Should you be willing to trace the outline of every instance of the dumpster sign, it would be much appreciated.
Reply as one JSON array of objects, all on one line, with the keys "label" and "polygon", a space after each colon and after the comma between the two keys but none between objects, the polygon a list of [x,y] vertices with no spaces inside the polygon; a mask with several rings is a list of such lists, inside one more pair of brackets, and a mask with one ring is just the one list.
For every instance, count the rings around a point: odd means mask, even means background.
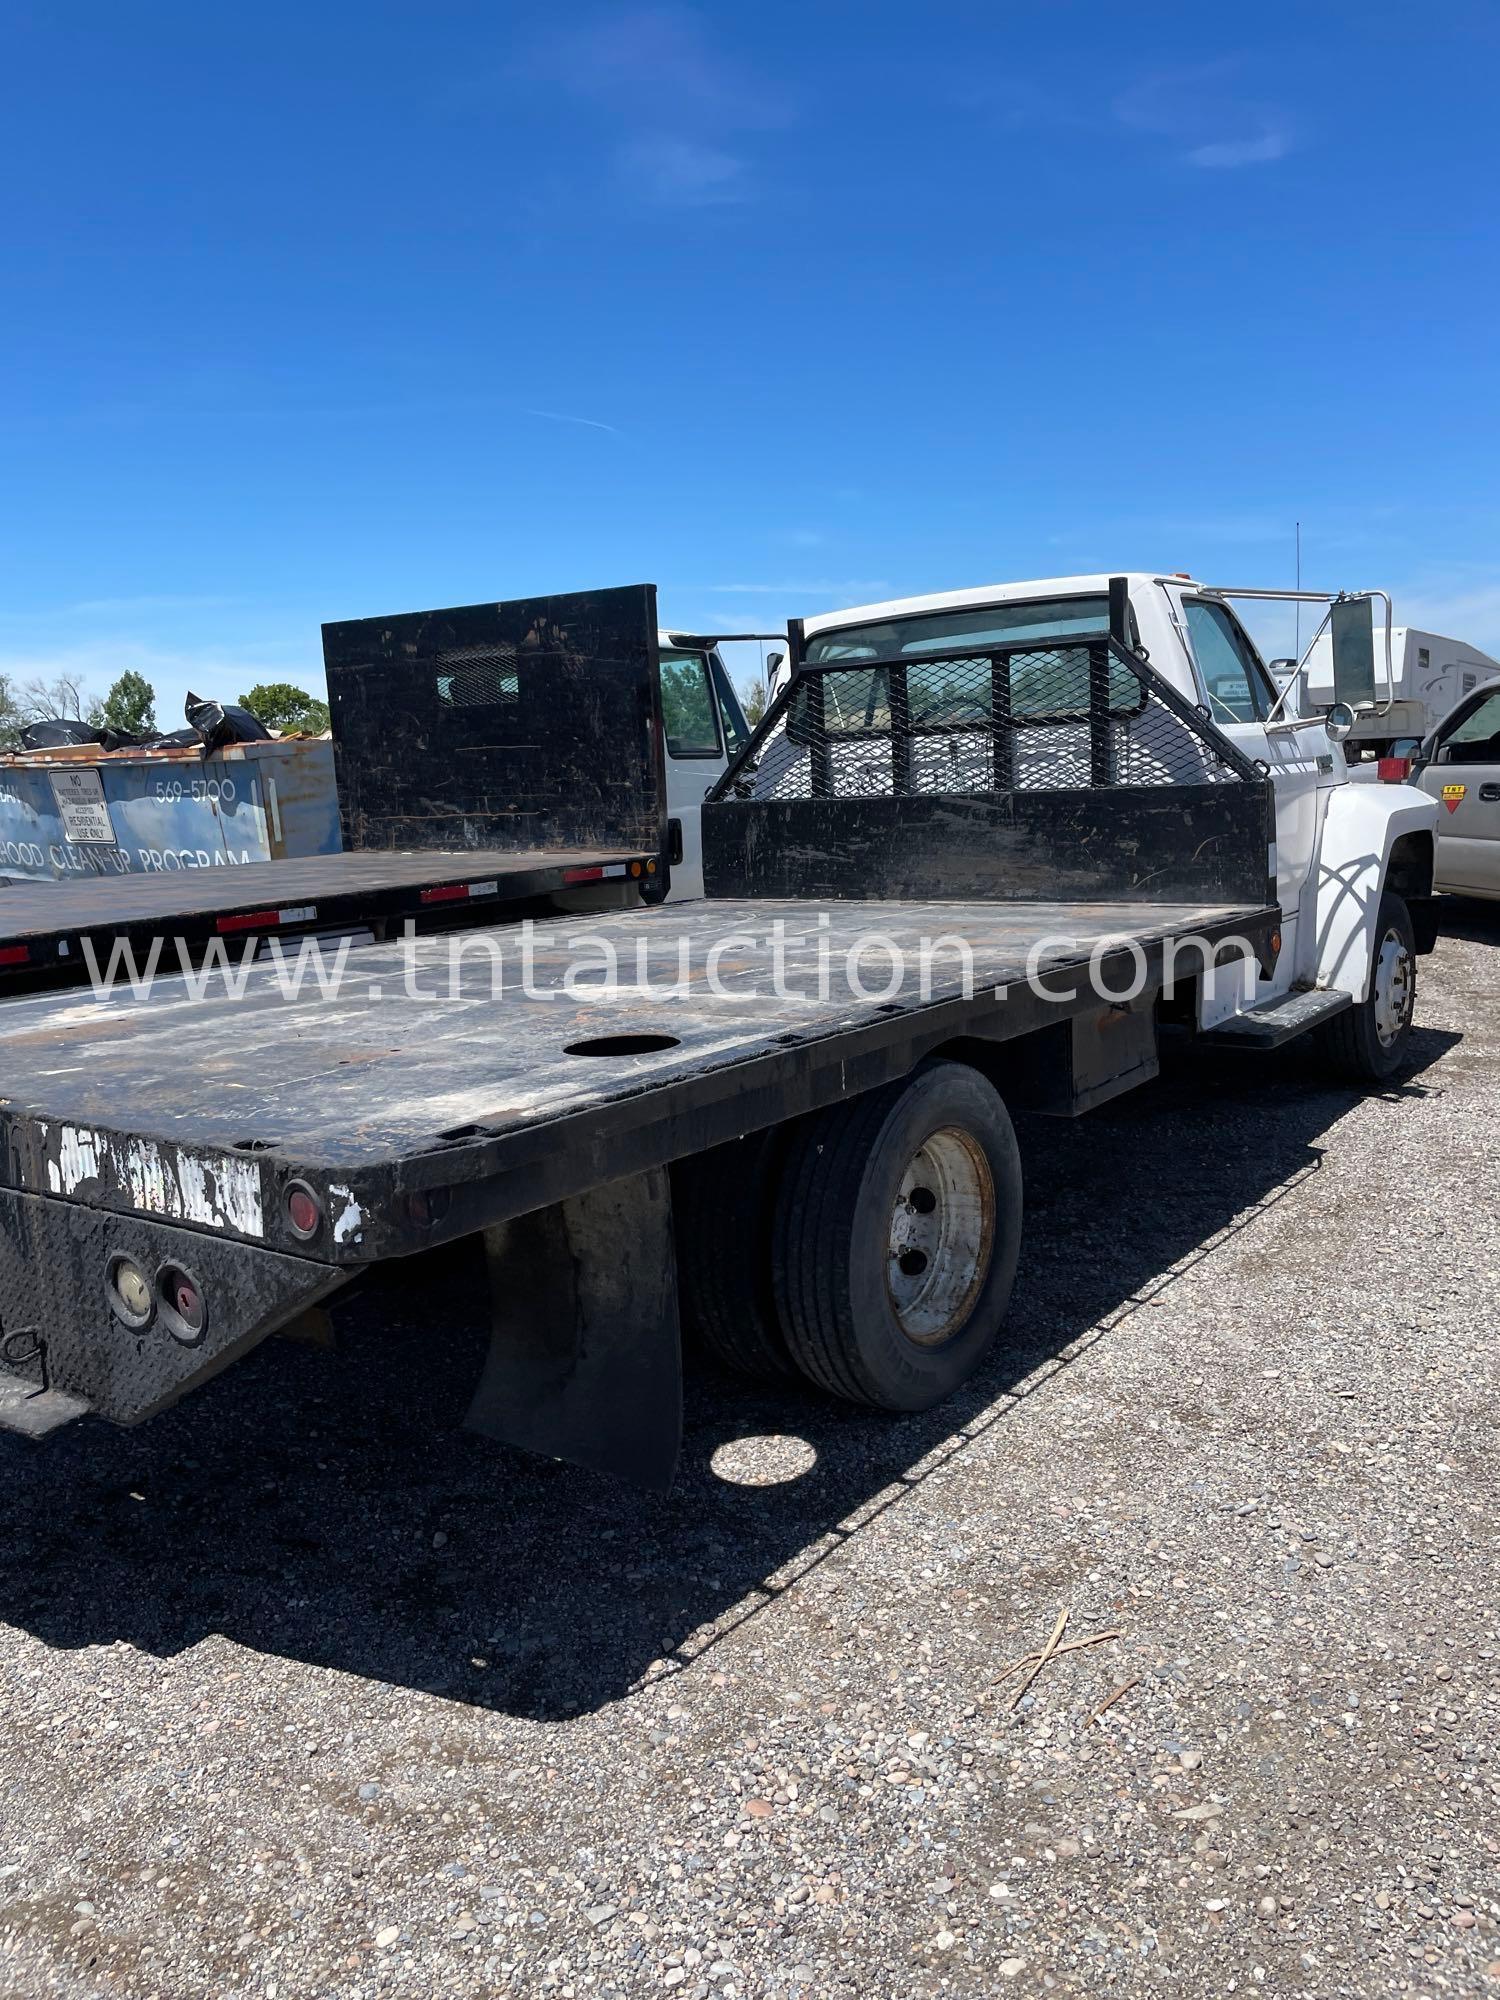
[{"label": "dumpster sign", "polygon": [[117,844],[108,806],[106,802],[102,777],[97,768],[86,768],[48,773],[51,787],[61,820],[65,840],[71,843],[90,843]]},{"label": "dumpster sign", "polygon": [[191,746],[80,755],[76,748],[43,753],[0,755],[0,888],[7,880],[61,880],[239,865],[307,854],[338,852],[341,843],[331,744],[325,739],[271,740],[237,744],[207,756]]}]

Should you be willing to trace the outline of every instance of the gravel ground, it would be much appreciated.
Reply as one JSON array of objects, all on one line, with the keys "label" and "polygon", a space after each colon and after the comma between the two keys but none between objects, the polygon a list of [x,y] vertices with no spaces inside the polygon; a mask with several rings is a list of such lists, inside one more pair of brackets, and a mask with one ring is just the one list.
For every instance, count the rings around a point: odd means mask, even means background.
[{"label": "gravel ground", "polygon": [[[1025,1127],[1031,1222],[1005,1354],[958,1404],[899,1423],[693,1374],[684,1477],[658,1500],[452,1432],[478,1349],[437,1330],[475,1274],[429,1262],[339,1308],[337,1355],[280,1340],[139,1433],[82,1425],[37,1449],[0,1439],[9,1520],[0,1549],[0,1991],[8,1995],[461,1995],[914,1996],[1173,1988],[1193,1994],[1500,1994],[1500,1637],[1494,1331],[1500,1316],[1500,918],[1462,911],[1425,972],[1413,1064],[1397,1089],[1367,1100],[1325,1085],[1309,1057],[1182,1059],[1162,1082],[1076,1124]],[[1024,1682],[996,1677],[1047,1640],[1065,1609],[1074,1648]]]}]

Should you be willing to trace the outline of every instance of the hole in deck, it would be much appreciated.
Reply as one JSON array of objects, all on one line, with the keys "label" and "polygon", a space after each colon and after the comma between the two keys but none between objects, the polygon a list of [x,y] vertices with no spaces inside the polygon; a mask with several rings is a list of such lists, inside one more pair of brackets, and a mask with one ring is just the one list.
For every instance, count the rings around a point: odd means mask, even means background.
[{"label": "hole in deck", "polygon": [[679,1038],[663,1033],[625,1033],[588,1038],[565,1046],[564,1053],[576,1056],[607,1057],[651,1053],[679,1046]]}]

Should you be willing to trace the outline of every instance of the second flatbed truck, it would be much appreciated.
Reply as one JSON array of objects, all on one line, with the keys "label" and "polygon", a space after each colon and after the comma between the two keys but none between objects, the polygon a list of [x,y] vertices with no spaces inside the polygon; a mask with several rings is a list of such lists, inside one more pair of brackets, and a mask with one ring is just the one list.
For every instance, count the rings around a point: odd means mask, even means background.
[{"label": "second flatbed truck", "polygon": [[899,649],[807,658],[704,808],[704,901],[470,932],[362,947],[339,994],[289,999],[263,971],[238,995],[193,999],[172,979],[145,997],[32,994],[0,1006],[5,1180],[0,1201],[0,1424],[36,1436],[85,1413],[133,1424],[170,1403],[365,1270],[445,1241],[482,1235],[492,1276],[493,1335],[468,1422],[493,1437],[660,1486],[672,1477],[681,1429],[679,1306],[738,1365],[795,1372],[834,1394],[893,1410],[928,1407],[973,1373],[999,1336],[1017,1263],[1023,1190],[1007,1104],[1072,1114],[1154,1076],[1163,1021],[1223,1031],[1248,1020],[1248,1046],[1342,1025],[1333,1053],[1376,1081],[1398,1064],[1410,1029],[1417,931],[1392,880],[1419,894],[1432,802],[1365,787],[1358,853],[1324,858],[1351,907],[1336,927],[1345,985],[1290,987],[1281,968],[1289,919],[1277,882],[1281,802],[1272,772],[1146,659],[1130,619],[1132,579],[1101,579],[1108,615],[1044,637],[964,636],[913,664]]}]

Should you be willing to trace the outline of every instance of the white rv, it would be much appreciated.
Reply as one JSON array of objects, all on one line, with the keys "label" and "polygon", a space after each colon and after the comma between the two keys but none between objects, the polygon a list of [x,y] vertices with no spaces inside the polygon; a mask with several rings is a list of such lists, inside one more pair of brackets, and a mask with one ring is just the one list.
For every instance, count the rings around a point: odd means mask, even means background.
[{"label": "white rv", "polygon": [[[1348,761],[1412,756],[1428,732],[1467,694],[1500,675],[1500,662],[1467,643],[1415,628],[1394,626],[1390,634],[1390,680],[1386,682],[1383,631],[1375,632],[1376,705],[1357,714],[1354,727],[1344,747]],[[1335,699],[1330,633],[1324,628],[1308,650],[1297,673],[1296,712],[1306,716],[1328,712]]]}]

